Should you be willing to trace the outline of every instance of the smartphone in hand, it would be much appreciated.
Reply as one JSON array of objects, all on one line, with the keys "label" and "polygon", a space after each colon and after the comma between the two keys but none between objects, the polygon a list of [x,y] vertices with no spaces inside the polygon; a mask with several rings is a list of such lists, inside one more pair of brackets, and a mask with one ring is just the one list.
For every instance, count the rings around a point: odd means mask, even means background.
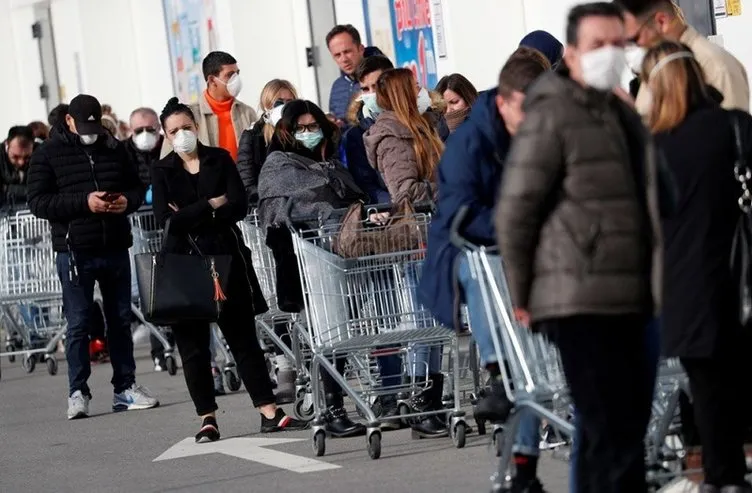
[{"label": "smartphone in hand", "polygon": [[115,192],[113,193],[107,193],[103,198],[103,200],[110,203],[114,202],[122,196],[122,193],[119,193]]}]

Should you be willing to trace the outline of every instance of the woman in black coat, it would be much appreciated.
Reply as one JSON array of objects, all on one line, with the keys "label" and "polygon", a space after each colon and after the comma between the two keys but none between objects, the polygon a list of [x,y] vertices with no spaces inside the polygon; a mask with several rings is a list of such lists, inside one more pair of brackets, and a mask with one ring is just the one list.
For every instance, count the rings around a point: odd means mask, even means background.
[{"label": "woman in black coat", "polygon": [[[737,202],[742,190],[733,173],[737,155],[733,121],[738,122],[745,144],[752,142],[752,117],[745,112],[723,110],[713,96],[716,92],[705,84],[702,70],[689,49],[680,43],[666,41],[648,51],[643,65],[642,82],[652,93],[653,105],[649,124],[674,176],[679,196],[675,214],[663,221],[665,252],[664,262],[663,347],[665,356],[679,358],[688,375],[694,407],[694,416],[700,439],[705,480],[704,493],[751,491],[744,479],[746,468],[743,447],[745,425],[743,413],[744,400],[742,396],[744,367],[742,361],[749,348],[738,318],[738,289],[729,265],[735,229],[740,212]],[[752,156],[747,152],[748,163]]]},{"label": "woman in black coat", "polygon": [[[219,148],[207,147],[197,143],[197,123],[189,107],[172,98],[167,104],[161,116],[161,123],[174,150],[152,168],[153,206],[156,219],[162,227],[170,220],[169,234],[165,240],[165,251],[179,253],[195,253],[186,237],[191,236],[202,253],[208,255],[232,255],[232,266],[225,294],[226,298],[218,323],[235,358],[240,376],[254,404],[261,413],[261,432],[272,432],[284,429],[303,429],[308,425],[292,419],[276,406],[272,384],[266,366],[264,354],[255,335],[254,316],[268,310],[252,265],[250,252],[244,244],[237,223],[246,217],[247,199],[235,165],[229,153]],[[215,417],[216,405],[211,367],[210,324],[185,322],[172,327],[183,365],[185,378],[191,397],[202,420],[201,428],[196,437],[197,442],[217,441],[220,436]]]}]

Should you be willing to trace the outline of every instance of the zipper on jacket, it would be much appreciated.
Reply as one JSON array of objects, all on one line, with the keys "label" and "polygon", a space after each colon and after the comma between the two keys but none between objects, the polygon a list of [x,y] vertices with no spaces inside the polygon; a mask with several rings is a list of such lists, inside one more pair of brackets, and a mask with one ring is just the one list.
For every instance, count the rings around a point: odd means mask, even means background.
[{"label": "zipper on jacket", "polygon": [[[92,178],[97,192],[101,191],[100,188],[95,169],[95,162],[91,154],[83,150],[89,161]],[[106,247],[107,243],[107,235],[106,222],[104,218],[101,218],[102,227],[103,247]]]},{"label": "zipper on jacket", "polygon": [[251,295],[251,299],[252,309],[255,316],[256,314],[255,304],[254,297],[254,292],[252,284],[248,275],[248,266],[243,254],[241,245],[236,233],[231,227],[230,230],[235,238],[238,249],[238,253],[244,265],[244,274],[246,278]]}]

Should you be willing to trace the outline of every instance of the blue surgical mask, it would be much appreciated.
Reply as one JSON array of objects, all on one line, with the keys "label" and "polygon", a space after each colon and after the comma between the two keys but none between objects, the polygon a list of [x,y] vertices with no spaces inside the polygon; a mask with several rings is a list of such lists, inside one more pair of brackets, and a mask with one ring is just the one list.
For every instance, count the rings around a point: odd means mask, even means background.
[{"label": "blue surgical mask", "polygon": [[377,116],[383,112],[383,109],[378,105],[376,93],[363,93],[359,98],[362,103],[363,101],[363,113],[364,117],[373,119],[375,120]]},{"label": "blue surgical mask", "polygon": [[300,142],[308,149],[313,150],[320,144],[323,139],[323,132],[319,130],[315,132],[299,132],[295,134],[295,138]]}]

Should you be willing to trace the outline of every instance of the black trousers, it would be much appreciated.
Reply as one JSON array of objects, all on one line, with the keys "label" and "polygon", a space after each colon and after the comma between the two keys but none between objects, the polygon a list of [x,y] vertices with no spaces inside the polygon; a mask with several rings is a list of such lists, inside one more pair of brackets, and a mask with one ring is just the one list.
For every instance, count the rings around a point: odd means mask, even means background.
[{"label": "black trousers", "polygon": [[[276,403],[271,381],[266,366],[265,356],[259,345],[254,325],[253,301],[248,282],[242,268],[238,268],[231,273],[223,309],[218,322],[233,356],[241,379],[252,400],[255,407]],[[187,323],[173,326],[173,334],[182,362],[186,383],[198,415],[203,415],[213,412],[218,408],[215,399],[213,377],[211,367],[211,334],[209,324],[197,323]]]},{"label": "black trousers", "polygon": [[569,318],[547,321],[539,325],[560,349],[562,363],[578,417],[580,443],[577,470],[578,493],[643,493],[647,492],[645,461],[644,439],[651,412],[653,382],[649,374],[648,354],[645,338],[646,317],[638,316],[578,316]]},{"label": "black trousers", "polygon": [[742,394],[748,391],[744,378],[743,352],[727,346],[725,350],[718,351],[716,355],[710,358],[682,358],[681,362],[688,375],[694,413],[694,421],[702,448],[703,467],[705,474],[705,482],[718,487],[743,484],[746,468],[744,448],[746,425],[744,413],[745,409],[745,400]]}]

